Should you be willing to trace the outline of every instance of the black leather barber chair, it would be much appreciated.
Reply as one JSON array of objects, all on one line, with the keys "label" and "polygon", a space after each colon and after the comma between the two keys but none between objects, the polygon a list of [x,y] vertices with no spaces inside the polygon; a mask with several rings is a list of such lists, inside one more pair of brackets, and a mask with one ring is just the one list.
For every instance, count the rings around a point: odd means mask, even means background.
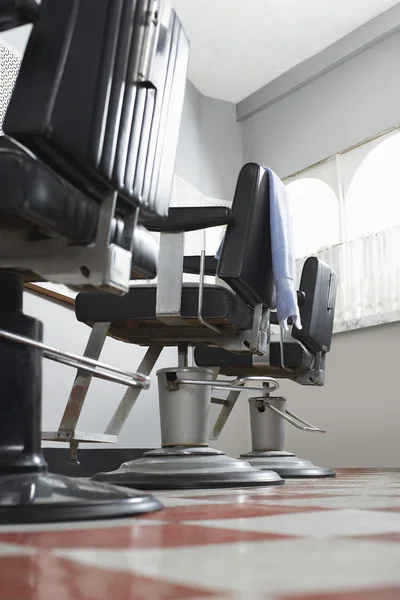
[{"label": "black leather barber chair", "polygon": [[[209,421],[212,388],[241,391],[255,384],[261,393],[268,384],[272,392],[279,387],[273,378],[259,374],[229,381],[216,379],[209,368],[188,366],[188,347],[203,343],[248,356],[265,356],[268,352],[269,317],[273,291],[270,230],[269,173],[257,164],[246,164],[240,173],[231,209],[216,207],[171,208],[167,219],[145,218],[142,223],[151,230],[161,232],[158,284],[134,286],[125,297],[79,294],[76,299],[75,309],[78,320],[91,325],[107,324],[109,335],[117,339],[149,347],[148,353],[157,356],[163,346],[177,346],[179,365],[158,372],[162,448],[146,453],[143,458],[125,464],[115,472],[98,474],[93,479],[144,489],[165,489],[215,487],[256,486],[283,483],[275,472],[255,470],[248,463],[227,457],[221,452],[209,446]],[[227,229],[219,260],[212,258],[183,256],[184,232],[227,224]],[[107,434],[117,434],[132,408],[137,395],[128,394],[122,401],[107,429]],[[204,285],[204,275],[216,273],[226,285]],[[200,274],[199,284],[182,282],[183,272]],[[155,361],[145,358],[152,369]]]},{"label": "black leather barber chair", "polygon": [[[208,347],[204,345],[197,346],[194,352],[195,361],[198,366],[219,369],[220,374],[241,377],[255,374],[272,376],[276,378],[287,378],[302,385],[324,386],[326,355],[331,347],[336,291],[336,277],[332,269],[321,260],[313,257],[307,259],[303,268],[298,298],[302,327],[301,331],[293,325],[290,336],[285,339],[281,329],[275,341],[272,336],[268,347],[269,352],[263,356],[234,354],[222,348]],[[327,468],[319,467],[284,450],[284,425],[285,421],[304,431],[326,433],[286,410],[286,398],[273,396],[267,384],[262,395],[249,400],[253,452],[245,453],[240,457],[259,469],[274,470],[284,478],[307,477],[327,477],[334,476],[334,472]],[[231,394],[227,402],[222,408],[210,438],[216,442],[237,399],[240,394]],[[271,313],[271,324],[277,324],[276,313]]]},{"label": "black leather barber chair", "polygon": [[165,4],[161,11],[158,2],[129,0],[43,0],[38,8],[34,2],[0,0],[0,27],[4,29],[33,20],[34,24],[2,128],[7,136],[0,140],[0,523],[93,519],[131,515],[161,509],[160,503],[148,494],[88,481],[48,475],[41,449],[41,362],[43,356],[79,369],[78,373],[106,379],[133,389],[147,389],[149,378],[50,347],[42,343],[42,323],[22,313],[23,282],[48,281],[65,284],[77,290],[100,289],[117,297],[129,289],[131,278],[155,277],[158,253],[147,230],[138,224],[139,213],[164,217],[167,213],[187,69],[188,43],[175,13]]}]

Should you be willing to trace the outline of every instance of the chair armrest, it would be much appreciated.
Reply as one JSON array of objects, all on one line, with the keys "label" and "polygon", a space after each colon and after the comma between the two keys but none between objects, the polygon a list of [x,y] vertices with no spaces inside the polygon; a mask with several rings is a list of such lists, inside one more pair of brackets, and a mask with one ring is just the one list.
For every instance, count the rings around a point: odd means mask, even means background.
[{"label": "chair armrest", "polygon": [[[200,275],[200,256],[185,256],[183,266],[183,272],[189,274]],[[205,256],[205,275],[211,276],[215,276],[217,268],[218,260],[213,256]]]},{"label": "chair armrest", "polygon": [[209,207],[174,207],[169,209],[168,217],[164,218],[143,216],[140,216],[139,223],[145,227],[150,231],[169,233],[178,232],[187,232],[229,224],[233,220],[232,211],[228,208],[215,206]]}]

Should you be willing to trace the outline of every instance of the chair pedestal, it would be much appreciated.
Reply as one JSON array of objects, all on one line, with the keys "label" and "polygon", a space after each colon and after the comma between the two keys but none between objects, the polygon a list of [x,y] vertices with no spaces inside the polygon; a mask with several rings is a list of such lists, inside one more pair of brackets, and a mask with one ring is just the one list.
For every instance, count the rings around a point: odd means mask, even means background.
[{"label": "chair pedestal", "polygon": [[[188,367],[178,367],[162,370],[157,373],[158,379],[162,448],[145,453],[143,458],[125,463],[117,471],[97,474],[92,479],[128,487],[133,486],[143,489],[197,489],[278,485],[283,483],[282,477],[271,471],[259,471],[243,460],[228,457],[222,452],[208,446],[209,426],[209,418],[211,403],[212,371],[204,368]],[[193,383],[180,383],[180,381],[193,381]]]},{"label": "chair pedestal", "polygon": [[41,449],[42,351],[37,348],[5,338],[1,333],[18,335],[41,342],[43,326],[40,322],[22,313],[23,281],[21,275],[0,272],[0,491],[0,523],[26,523],[98,519],[136,515],[162,508],[161,504],[150,495],[87,481],[49,474]]},{"label": "chair pedestal", "polygon": [[261,470],[272,470],[276,472],[283,478],[315,478],[334,477],[335,473],[331,469],[316,466],[310,461],[299,458],[293,454],[284,450],[284,420],[279,414],[268,407],[266,403],[286,414],[286,399],[281,397],[269,397],[263,398],[251,398],[249,401],[252,444],[253,451],[244,454],[240,457],[254,467]]}]

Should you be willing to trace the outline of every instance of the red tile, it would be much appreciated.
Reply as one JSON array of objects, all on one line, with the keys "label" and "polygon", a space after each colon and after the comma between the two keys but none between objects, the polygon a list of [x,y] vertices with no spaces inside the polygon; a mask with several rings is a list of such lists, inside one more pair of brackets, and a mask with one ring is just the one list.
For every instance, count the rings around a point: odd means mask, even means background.
[{"label": "red tile", "polygon": [[216,520],[223,519],[238,519],[267,516],[306,512],[311,512],[325,510],[331,510],[318,507],[300,507],[273,505],[241,504],[237,503],[235,504],[213,504],[205,505],[169,507],[158,513],[153,513],[144,517],[148,520],[156,520],[177,522],[188,521]]},{"label": "red tile", "polygon": [[294,594],[279,596],[279,600],[400,600],[400,587],[383,587],[385,588],[366,589],[353,591],[335,592],[311,594],[302,594],[298,595]]},{"label": "red tile", "polygon": [[252,494],[248,496],[251,501],[263,500],[262,499],[268,500],[275,499],[279,500],[316,499],[344,497],[342,493],[338,494],[334,494],[325,492],[308,491],[303,493],[295,492],[290,494],[269,496],[270,497],[260,498],[259,496]]},{"label": "red tile", "polygon": [[55,557],[46,552],[30,557],[14,557],[0,558],[1,584],[1,598],[8,600],[73,600],[109,600],[113,598],[120,600],[190,600],[194,598],[222,598],[226,597],[211,590],[186,586],[135,574],[105,570],[85,565],[81,565],[69,560]]},{"label": "red tile", "polygon": [[295,537],[271,533],[250,532],[219,528],[212,528],[199,525],[189,525],[174,523],[143,525],[127,527],[65,531],[54,531],[0,534],[0,542],[27,547],[46,549],[61,548],[81,548],[118,549],[190,547],[202,545],[283,539],[290,539]]}]

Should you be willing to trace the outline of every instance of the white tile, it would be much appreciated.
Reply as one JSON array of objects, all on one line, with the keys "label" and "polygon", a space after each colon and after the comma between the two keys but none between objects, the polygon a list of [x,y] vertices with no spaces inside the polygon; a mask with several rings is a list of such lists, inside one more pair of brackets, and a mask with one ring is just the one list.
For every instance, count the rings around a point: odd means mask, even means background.
[{"label": "white tile", "polygon": [[302,498],[301,496],[294,498],[285,498],[277,500],[263,500],[259,503],[267,506],[274,505],[279,506],[302,507],[316,507],[338,509],[371,509],[400,508],[400,495],[396,497],[385,496],[379,497],[352,495],[354,496],[344,496],[313,498]]},{"label": "white tile", "polygon": [[[293,535],[297,535],[316,538],[322,538],[366,534],[400,532],[400,513],[390,513],[359,510],[334,510],[330,511],[320,511],[236,519],[225,519],[196,521],[197,525],[219,528],[259,532],[268,532]],[[194,524],[194,521],[185,521],[186,524]]]},{"label": "white tile", "polygon": [[[20,546],[14,544],[0,543],[0,557],[15,556],[30,556],[36,554],[36,550],[28,547]],[[1,581],[1,575],[0,578]]]},{"label": "white tile", "polygon": [[187,585],[197,585],[221,591],[232,591],[250,599],[250,594],[304,593],[337,591],[371,586],[400,585],[400,544],[332,539],[328,541],[319,539],[300,539],[263,542],[249,542],[205,547],[157,549],[144,549],[120,551],[86,550],[73,551],[57,550],[57,556],[64,556],[83,564],[119,571],[127,571]]},{"label": "white tile", "polygon": [[[215,504],[211,497],[209,500],[202,500],[187,498],[165,497],[161,499],[162,504],[166,507],[193,506],[202,506],[206,505],[211,506]],[[158,514],[162,515],[162,512]]]}]

